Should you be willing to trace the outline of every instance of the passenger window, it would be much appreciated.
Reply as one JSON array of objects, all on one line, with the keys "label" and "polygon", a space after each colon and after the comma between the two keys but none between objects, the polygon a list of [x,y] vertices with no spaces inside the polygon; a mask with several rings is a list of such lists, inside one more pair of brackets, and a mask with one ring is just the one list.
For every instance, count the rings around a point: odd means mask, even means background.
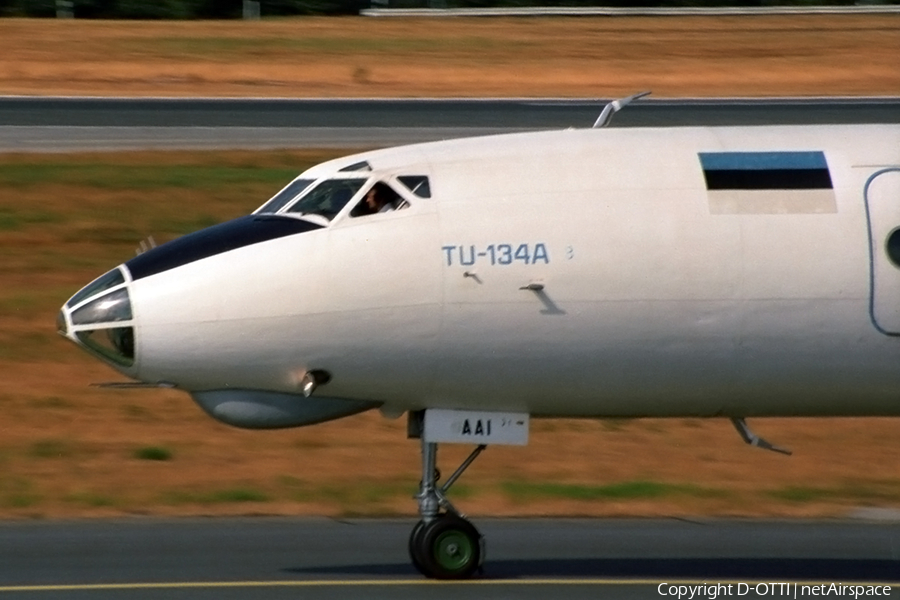
[{"label": "passenger window", "polygon": [[357,205],[350,212],[351,217],[358,217],[404,209],[408,207],[408,202],[389,186],[381,182],[377,182],[369,189]]},{"label": "passenger window", "polygon": [[288,209],[288,213],[299,214],[313,214],[322,216],[329,220],[333,219],[365,183],[366,179],[335,179],[323,181],[304,196],[295,204]]},{"label": "passenger window", "polygon": [[295,179],[261,207],[255,211],[255,214],[270,213],[276,213],[308,187],[315,180],[309,179]]}]

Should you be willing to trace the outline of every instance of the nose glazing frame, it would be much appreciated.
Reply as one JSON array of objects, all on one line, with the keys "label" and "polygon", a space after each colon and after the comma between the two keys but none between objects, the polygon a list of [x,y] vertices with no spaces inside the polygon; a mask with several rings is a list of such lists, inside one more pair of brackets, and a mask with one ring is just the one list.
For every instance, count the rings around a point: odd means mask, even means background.
[{"label": "nose glazing frame", "polygon": [[129,287],[132,279],[123,264],[86,285],[63,305],[57,318],[57,328],[59,333],[82,347],[93,355],[119,369],[133,367],[135,363],[135,326]]}]

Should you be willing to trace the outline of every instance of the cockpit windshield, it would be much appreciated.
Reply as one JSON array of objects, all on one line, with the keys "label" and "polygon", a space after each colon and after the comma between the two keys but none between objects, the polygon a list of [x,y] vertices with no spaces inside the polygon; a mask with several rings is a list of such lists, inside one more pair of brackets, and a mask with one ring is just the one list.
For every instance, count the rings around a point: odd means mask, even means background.
[{"label": "cockpit windshield", "polygon": [[333,219],[350,200],[361,188],[365,184],[366,179],[341,179],[326,180],[322,182],[306,194],[297,202],[286,211],[290,213],[300,215],[319,215],[329,220]]},{"label": "cockpit windshield", "polygon": [[315,181],[312,179],[296,179],[289,184],[261,207],[255,211],[255,214],[276,213],[294,199],[310,185]]}]

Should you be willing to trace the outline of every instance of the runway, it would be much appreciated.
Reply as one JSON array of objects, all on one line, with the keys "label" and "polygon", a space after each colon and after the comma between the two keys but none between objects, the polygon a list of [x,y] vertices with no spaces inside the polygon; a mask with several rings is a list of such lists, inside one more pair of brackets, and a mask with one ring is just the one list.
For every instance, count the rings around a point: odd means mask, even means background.
[{"label": "runway", "polygon": [[487,541],[487,558],[483,575],[469,582],[434,582],[423,579],[409,564],[405,546],[412,519],[336,520],[321,518],[258,518],[174,519],[137,518],[75,522],[7,522],[0,525],[0,598],[329,598],[538,598],[656,598],[671,587],[720,583],[733,586],[731,596],[748,598],[804,596],[802,587],[756,588],[756,583],[872,585],[892,585],[890,596],[900,598],[900,522],[833,521],[776,521],[636,519],[474,519]]},{"label": "runway", "polygon": [[[360,147],[383,146],[497,133],[573,127],[591,127],[608,99],[289,99],[48,98],[36,97],[0,97],[0,152],[160,149]],[[758,99],[652,99],[637,100],[618,113],[610,125],[614,127],[720,125],[887,123],[900,123],[900,98]]]}]

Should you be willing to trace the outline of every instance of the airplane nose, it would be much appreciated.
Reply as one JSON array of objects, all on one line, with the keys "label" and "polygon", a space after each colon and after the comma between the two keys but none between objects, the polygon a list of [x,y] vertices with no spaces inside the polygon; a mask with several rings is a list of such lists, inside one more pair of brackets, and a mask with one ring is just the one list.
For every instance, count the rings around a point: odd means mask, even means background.
[{"label": "airplane nose", "polygon": [[66,336],[68,333],[68,328],[65,311],[63,307],[58,314],[56,320],[57,330],[61,335]]},{"label": "airplane nose", "polygon": [[99,358],[119,368],[128,368],[133,366],[135,361],[135,342],[133,312],[126,278],[121,266],[92,282],[69,299],[62,308],[57,318],[57,328],[59,332]]}]

